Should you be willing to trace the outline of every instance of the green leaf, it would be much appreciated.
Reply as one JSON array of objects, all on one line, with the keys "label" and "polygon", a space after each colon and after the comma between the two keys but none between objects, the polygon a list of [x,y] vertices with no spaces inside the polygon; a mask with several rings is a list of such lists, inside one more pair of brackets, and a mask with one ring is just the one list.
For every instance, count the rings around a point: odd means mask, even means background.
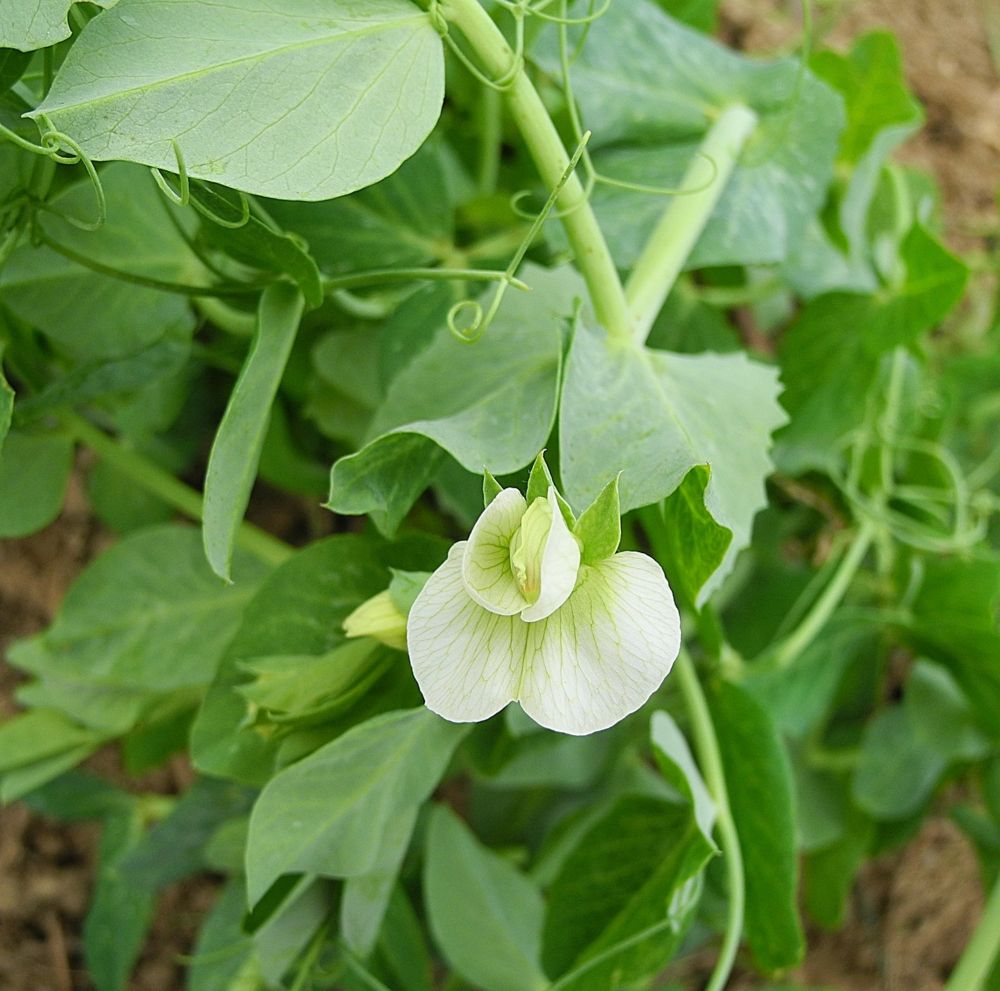
[{"label": "green leaf", "polygon": [[651,741],[655,757],[662,773],[669,783],[681,793],[692,805],[696,821],[707,844],[711,847],[715,847],[712,834],[716,816],[716,807],[693,758],[685,738],[669,713],[661,710],[653,713],[650,726]]},{"label": "green leaf", "polygon": [[6,773],[0,780],[0,804],[7,804],[20,800],[40,788],[55,780],[93,754],[99,747],[99,741],[83,744],[74,748],[14,769]]},{"label": "green leaf", "polygon": [[749,693],[733,684],[722,682],[715,686],[709,699],[721,753],[730,802],[744,861],[746,884],[745,936],[757,964],[766,971],[782,970],[799,962],[806,948],[797,907],[798,868],[795,851],[796,832],[792,777],[786,752],[768,712]]},{"label": "green leaf", "polygon": [[[31,61],[31,56],[26,52],[21,52],[0,44],[0,93],[6,93],[23,75]],[[4,30],[4,17],[9,15],[6,10],[0,14],[0,33]]]},{"label": "green leaf", "polygon": [[706,506],[705,493],[711,478],[710,468],[697,465],[690,469],[677,489],[660,505],[650,507],[643,515],[644,523],[657,544],[657,559],[664,562],[664,569],[676,596],[689,608],[694,608],[700,591],[723,561],[733,538],[732,531],[716,522]]},{"label": "green leaf", "polygon": [[21,400],[17,408],[17,422],[22,425],[33,422],[51,411],[140,390],[157,381],[177,375],[187,365],[191,352],[190,335],[185,328],[178,327],[150,345],[120,357],[83,361],[54,380],[42,390]]},{"label": "green leaf", "polygon": [[409,614],[410,609],[431,574],[425,571],[415,572],[392,569],[392,577],[388,589],[391,600],[397,609],[405,615]]},{"label": "green leaf", "polygon": [[448,724],[423,708],[387,713],[356,727],[270,779],[252,811],[247,852],[248,891],[252,903],[258,901],[274,881],[286,873],[301,872],[337,877],[350,877],[369,873],[376,865],[394,820],[425,800],[440,779],[453,750],[468,728]]},{"label": "green leaf", "polygon": [[[5,3],[0,12],[0,48],[11,48],[26,52],[48,47],[70,37],[71,32],[67,20],[70,7],[82,0],[18,0],[14,3]],[[90,0],[98,6],[105,8],[111,7],[117,0]]]},{"label": "green leaf", "polygon": [[143,818],[137,804],[130,811],[107,818],[102,836],[96,882],[83,928],[83,946],[88,972],[98,991],[125,991],[132,971],[154,916],[156,901],[155,891],[135,885],[120,870],[121,860],[140,842],[143,835]]},{"label": "green leaf", "polygon": [[[358,453],[339,460],[332,468],[329,507],[340,514],[368,513],[384,533],[392,533],[437,470],[443,447],[468,471],[480,474],[484,465],[497,474],[510,474],[530,462],[544,446],[555,418],[563,340],[563,325],[582,289],[577,277],[568,269],[549,271],[529,266],[520,275],[533,289],[532,293],[510,292],[486,336],[472,344],[460,342],[442,325],[432,343],[395,376],[371,427],[372,440]],[[484,304],[492,297],[492,288],[484,297]]]},{"label": "green leaf", "polygon": [[[538,888],[510,863],[481,845],[473,833],[444,806],[436,806],[430,817],[424,873],[424,890],[431,930],[447,961],[465,980],[487,991],[541,991],[549,985],[539,963],[544,905]],[[469,919],[476,919],[476,925],[469,925]]]},{"label": "green leaf", "polygon": [[691,805],[643,795],[622,797],[587,826],[562,864],[549,890],[544,935],[543,961],[548,974],[562,975],[622,941],[655,924],[672,919],[674,926],[613,955],[566,986],[574,991],[605,991],[614,981],[634,980],[660,970],[679,945],[691,906],[691,894],[698,892],[696,877],[713,852],[696,823]]},{"label": "green leaf", "polygon": [[[595,168],[612,178],[656,186],[677,187],[714,118],[728,106],[740,102],[754,109],[761,121],[747,143],[717,207],[686,264],[688,268],[733,264],[757,264],[783,260],[798,241],[807,222],[821,208],[830,179],[843,117],[841,98],[807,71],[803,76],[795,59],[764,62],[746,58],[674,20],[649,0],[635,1],[610,7],[572,65],[572,81],[585,123],[601,146],[594,153]],[[593,206],[619,266],[632,267],[663,209],[662,198],[598,184]],[[554,46],[546,50],[541,62],[550,72],[559,68]]]},{"label": "green leaf", "polygon": [[[525,499],[529,505],[537,499],[546,498],[550,488],[556,488],[555,482],[545,459],[545,452],[541,450],[535,459],[530,470],[526,488]],[[572,530],[576,523],[573,512],[561,495],[556,489],[556,499],[567,526]]]},{"label": "green leaf", "polygon": [[384,923],[382,937],[379,944],[379,953],[398,982],[401,991],[432,991],[430,955],[427,948],[420,922],[401,885],[397,885],[390,900]]},{"label": "green leaf", "polygon": [[[72,585],[52,626],[41,637],[19,642],[10,651],[11,663],[39,677],[44,688],[51,680],[62,698],[62,707],[75,718],[84,718],[77,708],[89,692],[105,692],[113,699],[123,692],[126,699],[138,697],[139,708],[155,694],[198,688],[208,683],[264,568],[253,557],[239,555],[238,568],[246,583],[237,590],[222,587],[204,563],[197,530],[179,526],[164,526],[130,535],[95,560]],[[127,706],[125,726],[117,723],[115,708],[106,700],[87,709],[87,719],[106,719],[111,732],[122,732],[136,715],[134,705]]]},{"label": "green leaf", "polygon": [[949,760],[973,761],[988,756],[991,744],[977,728],[967,699],[947,669],[925,660],[918,660],[909,673],[905,687],[904,704],[917,736]]},{"label": "green leaf", "polygon": [[246,724],[247,702],[234,690],[247,679],[240,665],[248,659],[262,656],[324,655],[344,642],[343,619],[364,601],[385,589],[390,579],[390,567],[409,569],[434,569],[446,555],[447,545],[431,537],[414,537],[394,545],[356,536],[340,536],[317,542],[299,552],[274,571],[251,600],[241,624],[224,655],[215,680],[202,705],[192,731],[192,754],[195,765],[203,772],[261,786],[272,774],[276,748]]},{"label": "green leaf", "polygon": [[[24,322],[36,327],[79,359],[121,358],[146,348],[172,330],[191,332],[195,323],[185,298],[100,274],[74,262],[43,245],[35,248],[26,243],[17,249],[0,271],[0,296],[7,308]],[[107,201],[107,221],[98,231],[84,231],[56,214],[42,211],[36,219],[45,235],[56,243],[96,263],[142,277],[187,284],[204,284],[202,267],[164,211],[159,194],[145,169],[115,163],[99,173]],[[74,183],[51,198],[50,206],[81,221],[93,222],[96,210],[94,191],[89,178]],[[182,230],[194,229],[190,222]]]},{"label": "green leaf", "polygon": [[379,859],[371,871],[363,875],[350,877],[345,880],[340,907],[340,929],[342,937],[354,952],[364,958],[369,957],[376,945],[403,860],[408,849],[419,809],[415,806],[391,822],[384,837]]},{"label": "green leaf", "polygon": [[99,744],[100,738],[91,731],[71,721],[64,715],[55,711],[39,708],[16,715],[0,724],[0,774],[72,750],[89,743]]},{"label": "green leaf", "polygon": [[370,0],[361,7],[346,0],[290,0],[278,9],[243,0],[223,6],[202,0],[126,0],[90,23],[78,38],[36,114],[46,114],[56,128],[71,135],[94,160],[123,159],[176,172],[178,165],[171,141],[178,138],[189,176],[276,198],[321,200],[351,192],[389,175],[419,147],[439,117],[443,93],[443,45],[427,14],[403,0]]},{"label": "green leaf", "polygon": [[237,977],[248,965],[253,949],[253,942],[243,929],[243,921],[246,911],[246,883],[240,875],[228,881],[203,924],[198,935],[187,976],[189,991],[236,991],[240,986]]},{"label": "green leaf", "polygon": [[324,272],[340,274],[361,270],[428,265],[438,260],[451,241],[454,233],[454,207],[461,185],[454,154],[442,141],[431,138],[410,158],[388,177],[375,185],[352,194],[315,205],[278,201],[267,204],[268,211],[277,221],[305,239]]},{"label": "green leaf", "polygon": [[267,918],[265,922],[253,928],[254,956],[261,980],[249,986],[256,989],[262,982],[265,987],[278,987],[293,964],[329,916],[332,900],[332,893],[329,883],[319,883],[308,877],[302,877],[294,884],[278,906]]},{"label": "green leaf", "polygon": [[[205,219],[200,225],[198,239],[201,244],[210,249],[219,250],[242,263],[265,272],[288,276],[297,285],[310,308],[320,307],[324,299],[324,288],[317,264],[298,236],[281,231],[252,212],[245,222],[235,226],[224,225]],[[235,196],[211,187],[201,187],[192,191],[191,196],[215,215],[236,220],[242,216],[241,207]]]},{"label": "green leaf", "polygon": [[0,538],[13,538],[26,536],[43,528],[53,521],[61,510],[73,460],[73,444],[71,438],[56,434],[31,434],[12,431],[7,435],[0,453]]},{"label": "green leaf", "polygon": [[[0,459],[2,459],[3,445],[10,428],[14,409],[15,394],[3,373],[2,366],[0,364]],[[0,358],[4,347],[0,343]]]},{"label": "green leaf", "polygon": [[581,564],[594,564],[611,556],[616,552],[621,540],[621,514],[619,490],[619,476],[615,476],[606,486],[590,506],[582,513],[573,530],[574,535],[582,542]]},{"label": "green leaf", "polygon": [[782,400],[793,416],[790,424],[779,434],[775,460],[785,471],[796,474],[812,469],[837,470],[844,438],[864,417],[866,397],[877,377],[880,357],[898,346],[912,346],[953,308],[962,294],[967,274],[966,266],[918,226],[914,227],[903,243],[902,255],[906,268],[906,280],[875,295],[831,293],[811,301],[785,335],[780,353],[786,390]]},{"label": "green leaf", "polygon": [[658,0],[659,5],[665,9],[672,17],[707,34],[713,34],[715,30],[718,16],[718,0]]},{"label": "green leaf", "polygon": [[485,509],[502,490],[503,488],[489,470],[484,468],[483,477],[483,504]]},{"label": "green leaf", "polygon": [[834,843],[809,855],[805,862],[804,902],[809,915],[821,926],[830,930],[840,929],[844,921],[848,899],[858,870],[869,850],[874,834],[873,824],[869,818],[858,810],[849,808],[843,835]]},{"label": "green leaf", "polygon": [[230,582],[231,563],[239,528],[249,501],[275,397],[298,331],[304,303],[300,290],[283,283],[275,283],[264,290],[260,300],[254,341],[232,392],[213,444],[206,473],[203,524],[203,537],[206,556],[214,572],[225,581]]},{"label": "green leaf", "polygon": [[917,734],[909,712],[902,706],[890,706],[880,711],[867,726],[862,740],[860,759],[853,778],[852,793],[856,804],[876,820],[904,820],[918,811],[929,799],[949,761],[937,749]]},{"label": "green leaf", "polygon": [[560,468],[567,495],[573,506],[588,505],[619,471],[622,511],[660,501],[677,488],[694,465],[709,465],[712,475],[705,492],[705,506],[715,521],[733,532],[733,538],[720,564],[703,586],[698,601],[704,601],[731,568],[737,553],[748,544],[754,515],[767,503],[764,482],[772,467],[768,454],[771,432],[786,421],[778,400],[777,370],[750,361],[744,354],[687,356],[623,345],[582,322],[574,337],[567,362],[560,413]]},{"label": "green leaf", "polygon": [[979,728],[995,739],[1000,735],[1000,633],[997,626],[997,606],[1000,601],[1000,560],[993,556],[980,555],[966,560],[956,557],[930,557],[924,560],[924,578],[912,607],[913,625],[911,636],[917,647],[947,666],[977,716]]}]

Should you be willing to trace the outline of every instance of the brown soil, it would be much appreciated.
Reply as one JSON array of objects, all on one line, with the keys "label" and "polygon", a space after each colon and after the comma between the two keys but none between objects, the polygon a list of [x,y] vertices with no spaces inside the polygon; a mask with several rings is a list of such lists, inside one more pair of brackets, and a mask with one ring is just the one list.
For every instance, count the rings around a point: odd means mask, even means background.
[{"label": "brown soil", "polygon": [[[927,109],[928,127],[903,148],[901,159],[931,172],[941,184],[950,238],[957,248],[970,245],[969,235],[997,229],[995,196],[1000,174],[1000,83],[986,43],[985,5],[971,0],[858,0],[844,3],[830,40],[840,48],[867,29],[888,28],[900,39],[910,83]],[[975,859],[964,836],[945,818],[932,818],[905,851],[865,866],[854,892],[849,922],[839,934],[811,933],[809,957],[796,976],[805,983],[854,991],[933,991],[940,988],[974,926],[983,902]],[[91,991],[81,960],[80,932],[91,888],[98,831],[93,825],[62,825],[46,821],[17,806],[0,810],[0,987],[5,991]],[[62,518],[43,532],[26,540],[0,544],[0,652],[10,640],[44,628],[80,568],[108,541],[91,521],[79,485],[75,484]],[[177,956],[190,950],[192,937],[214,894],[211,880],[172,887],[163,897],[154,929],[132,983],[130,991],[179,991],[183,984]],[[739,47],[760,52],[778,50],[794,42],[798,28],[783,0],[724,0],[723,30]],[[189,769],[177,764],[142,785],[147,789],[174,791],[189,778]],[[0,718],[10,714],[17,675],[0,660]],[[102,769],[117,777],[114,757],[101,755]]]}]

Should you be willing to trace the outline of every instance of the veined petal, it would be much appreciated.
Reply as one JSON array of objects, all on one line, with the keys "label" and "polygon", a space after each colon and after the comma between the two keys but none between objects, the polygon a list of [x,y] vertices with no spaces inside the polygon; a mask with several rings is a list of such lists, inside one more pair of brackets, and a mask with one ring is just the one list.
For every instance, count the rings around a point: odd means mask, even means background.
[{"label": "veined petal", "polygon": [[459,542],[453,546],[446,561],[429,579],[411,607],[407,627],[407,642],[413,672],[429,709],[446,719],[455,722],[481,721],[496,713],[513,699],[522,668],[527,627],[517,616],[504,616],[485,609],[471,598],[462,577],[462,564],[467,542]]},{"label": "veined petal", "polygon": [[521,524],[527,505],[523,496],[516,488],[508,488],[501,491],[486,508],[475,524],[465,547],[461,575],[468,593],[478,604],[491,612],[506,616],[516,614],[528,604],[520,590],[513,572],[510,559],[510,543]]},{"label": "veined petal", "polygon": [[548,494],[548,499],[551,509],[552,520],[543,551],[540,570],[539,596],[535,602],[522,609],[520,615],[525,622],[532,623],[545,619],[565,603],[575,588],[580,568],[581,550],[577,541],[568,528],[559,507],[555,489],[550,487]]},{"label": "veined petal", "polygon": [[680,648],[680,619],[667,580],[658,564],[644,554],[624,551],[583,570],[580,583],[564,605],[544,621],[527,625],[528,640],[523,673],[517,696],[525,712],[540,725],[564,733],[583,735],[606,729],[643,705],[669,672]]}]

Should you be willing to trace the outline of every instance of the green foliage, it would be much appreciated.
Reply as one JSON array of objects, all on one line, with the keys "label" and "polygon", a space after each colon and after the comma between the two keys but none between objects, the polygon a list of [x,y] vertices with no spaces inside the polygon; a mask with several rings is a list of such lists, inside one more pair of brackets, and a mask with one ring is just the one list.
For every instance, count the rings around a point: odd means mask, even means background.
[{"label": "green foliage", "polygon": [[[712,715],[717,731],[732,809],[746,870],[747,898],[745,932],[756,963],[769,972],[796,965],[804,953],[804,938],[797,908],[798,868],[795,857],[795,811],[790,767],[782,744],[767,710],[736,685],[721,683],[711,695]],[[765,805],[761,800],[762,794],[768,797]]]},{"label": "green foliage", "polygon": [[[439,116],[443,87],[443,55],[440,39],[427,16],[401,0],[371,0],[358,12],[349,3],[296,0],[281,11],[264,9],[246,0],[227,8],[192,0],[136,3],[132,0],[93,20],[70,51],[48,95],[38,109],[60,129],[71,133],[92,159],[124,159],[177,172],[179,164],[171,143],[176,139],[189,175],[252,192],[281,198],[319,200],[350,192],[387,176],[418,148]],[[261,106],[257,91],[281,79],[281,98]],[[256,107],[254,116],[232,113],[238,107]]]},{"label": "green foliage", "polygon": [[[952,816],[975,845],[988,884],[1000,870],[1000,530],[997,254],[989,237],[970,260],[950,252],[934,183],[891,159],[923,120],[894,37],[878,31],[842,54],[802,41],[809,58],[753,59],[715,42],[716,0],[510,4],[470,0],[226,0],[18,0],[0,8],[0,538],[29,538],[85,496],[103,531],[67,544],[59,525],[25,547],[32,561],[52,545],[86,564],[46,629],[10,645],[19,710],[0,723],[0,801],[25,800],[39,815],[100,823],[102,838],[81,950],[97,991],[125,991],[166,887],[206,870],[225,879],[186,965],[190,991],[478,987],[488,991],[642,991],[714,959],[706,987],[725,987],[736,959],[769,974],[797,966],[806,948],[798,906],[823,928],[841,926],[865,860],[908,841],[929,809]],[[76,765],[110,747],[128,776],[144,774],[183,754],[201,775],[175,796],[114,785]],[[586,737],[549,731],[525,713],[581,730],[580,713],[642,709]],[[987,917],[967,952],[966,968],[996,971],[997,926]],[[525,508],[510,488],[534,501],[556,490],[562,517],[520,534]],[[507,602],[466,573],[483,560],[511,585]],[[496,529],[478,529],[475,561],[462,548],[486,503]],[[448,722],[424,706],[452,700]]]},{"label": "green foliage", "polygon": [[[464,978],[487,991],[540,991],[549,984],[540,967],[541,932],[544,909],[541,893],[535,885],[507,861],[480,845],[473,834],[451,813],[439,806],[432,812],[428,831],[424,883],[430,927],[447,960]],[[478,921],[473,927],[467,923],[471,917]]]}]

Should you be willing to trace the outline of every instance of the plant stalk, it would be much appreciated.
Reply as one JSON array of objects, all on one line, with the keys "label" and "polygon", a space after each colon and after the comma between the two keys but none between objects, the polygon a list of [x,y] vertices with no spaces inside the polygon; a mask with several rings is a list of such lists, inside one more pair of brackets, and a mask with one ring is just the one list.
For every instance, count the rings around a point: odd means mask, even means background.
[{"label": "plant stalk", "polygon": [[[626,297],[639,343],[644,343],[686,260],[705,227],[726,186],[742,149],[757,123],[757,115],[746,106],[738,104],[726,109],[717,119],[703,141],[699,154],[689,166],[681,183],[681,192],[671,200],[636,264],[626,286]],[[698,188],[709,162],[714,169],[712,181]],[[697,190],[689,193],[682,192],[688,188]]]},{"label": "plant stalk", "polygon": [[731,811],[720,750],[706,699],[692,661],[686,651],[681,650],[675,665],[678,681],[690,716],[695,747],[705,782],[716,805],[718,834],[726,871],[728,892],[727,921],[723,941],[706,991],[722,991],[731,973],[742,936],[745,907],[745,874],[739,838]]},{"label": "plant stalk", "polygon": [[[203,500],[200,494],[137,452],[129,449],[75,413],[64,413],[61,419],[72,435],[143,488],[183,514],[200,522],[203,515]],[[274,536],[248,522],[240,525],[237,540],[238,545],[264,562],[276,566],[288,559],[292,553],[292,548]]]},{"label": "plant stalk", "polygon": [[981,991],[1000,950],[1000,878],[995,883],[975,932],[967,945],[946,986],[944,991]]},{"label": "plant stalk", "polygon": [[[573,173],[565,183],[558,197],[557,206],[578,265],[587,285],[597,319],[609,334],[626,341],[633,336],[632,325],[623,287],[607,245],[579,178]],[[518,69],[504,93],[508,110],[524,139],[542,179],[549,189],[556,189],[571,159],[538,93],[522,67]],[[499,79],[509,73],[517,57],[499,29],[478,0],[442,0],[441,9],[447,21],[459,29],[489,75]]]}]

